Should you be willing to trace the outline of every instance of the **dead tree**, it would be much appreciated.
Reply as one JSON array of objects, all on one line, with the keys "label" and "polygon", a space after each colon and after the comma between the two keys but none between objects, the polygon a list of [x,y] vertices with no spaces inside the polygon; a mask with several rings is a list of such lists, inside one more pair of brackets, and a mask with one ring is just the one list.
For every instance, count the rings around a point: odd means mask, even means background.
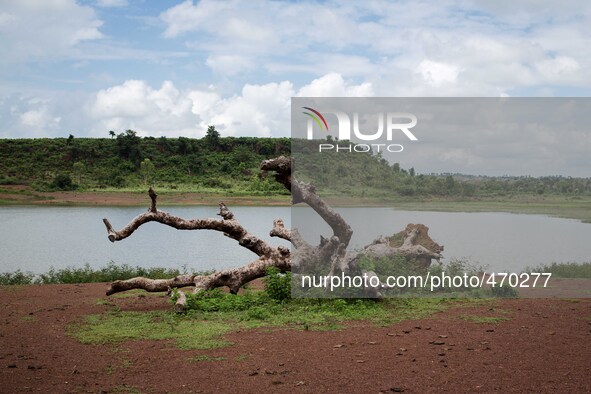
[{"label": "dead tree", "polygon": [[[266,276],[267,268],[273,266],[283,272],[292,270],[297,271],[307,268],[303,265],[318,261],[328,262],[330,266],[329,276],[344,273],[351,275],[359,274],[376,275],[371,272],[364,273],[357,265],[358,258],[362,255],[379,258],[401,255],[427,266],[431,263],[431,259],[440,260],[443,248],[430,239],[427,233],[428,228],[422,225],[408,225],[402,234],[400,245],[393,244],[388,238],[382,237],[367,246],[359,253],[346,252],[353,232],[345,220],[317,195],[313,185],[300,182],[292,178],[292,162],[290,157],[282,156],[261,162],[261,170],[275,172],[275,180],[281,183],[292,193],[292,204],[304,203],[311,207],[331,228],[334,234],[329,238],[321,237],[319,245],[312,245],[305,241],[296,229],[285,228],[283,219],[276,219],[270,232],[271,236],[287,240],[293,245],[293,251],[283,246],[274,247],[246,230],[222,201],[219,205],[219,219],[210,218],[200,219],[184,219],[157,209],[157,194],[150,188],[148,193],[152,202],[149,209],[133,219],[119,231],[115,230],[107,219],[103,219],[111,242],[119,241],[128,237],[143,224],[150,222],[158,222],[180,230],[214,230],[236,240],[240,246],[247,248],[257,255],[258,259],[239,268],[226,270],[207,275],[186,274],[169,279],[153,279],[138,277],[126,280],[118,280],[111,283],[106,293],[108,295],[132,289],[143,289],[150,292],[164,292],[176,288],[195,286],[195,292],[226,286],[235,295],[242,286],[251,281]],[[180,297],[177,302],[177,309],[183,310],[185,302],[184,292],[180,292]],[[376,298],[380,296],[379,288],[368,289],[366,294]]]}]

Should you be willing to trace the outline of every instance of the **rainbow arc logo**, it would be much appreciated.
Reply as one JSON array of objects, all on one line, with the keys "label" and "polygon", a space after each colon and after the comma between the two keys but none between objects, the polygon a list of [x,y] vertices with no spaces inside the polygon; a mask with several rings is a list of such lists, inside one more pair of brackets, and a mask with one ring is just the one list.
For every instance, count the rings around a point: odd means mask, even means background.
[{"label": "rainbow arc logo", "polygon": [[323,115],[318,111],[312,108],[308,107],[303,107],[301,108],[308,110],[301,113],[308,115],[310,117],[317,123],[321,130],[323,129],[328,132],[329,128],[327,123]]}]

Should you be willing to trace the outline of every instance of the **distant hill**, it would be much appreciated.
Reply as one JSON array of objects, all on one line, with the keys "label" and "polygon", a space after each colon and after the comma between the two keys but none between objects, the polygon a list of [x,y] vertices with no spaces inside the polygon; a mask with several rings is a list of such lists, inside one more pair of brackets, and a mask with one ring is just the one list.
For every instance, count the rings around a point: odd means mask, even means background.
[{"label": "distant hill", "polygon": [[140,137],[130,130],[113,138],[78,138],[32,139],[0,139],[0,184],[27,184],[38,190],[73,189],[135,188],[153,184],[174,189],[189,188],[193,190],[222,190],[248,188],[247,193],[282,193],[282,187],[272,180],[261,177],[259,166],[262,160],[279,155],[288,155],[290,151],[290,142],[288,138],[214,137],[201,139]]},{"label": "distant hill", "polygon": [[[162,189],[261,195],[286,194],[285,190],[267,174],[258,169],[262,160],[280,155],[290,155],[292,141],[288,138],[222,137],[211,127],[203,139],[139,137],[132,129],[109,138],[78,138],[74,137],[49,139],[0,139],[0,184],[24,184],[39,190],[143,189],[150,184]],[[322,194],[344,194],[361,197],[424,196],[446,196],[461,197],[527,194],[591,195],[591,178],[543,177],[491,177],[456,174],[416,174],[414,169],[402,169],[399,163],[390,163],[380,156],[369,153],[346,154],[331,152],[313,154],[312,144],[308,150],[298,148],[295,166],[299,179],[313,182]]]}]

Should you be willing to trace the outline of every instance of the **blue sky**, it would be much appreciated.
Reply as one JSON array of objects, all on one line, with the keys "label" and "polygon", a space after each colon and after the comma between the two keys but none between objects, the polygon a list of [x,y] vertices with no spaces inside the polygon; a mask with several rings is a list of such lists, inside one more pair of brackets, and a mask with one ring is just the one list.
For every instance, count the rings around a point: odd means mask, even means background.
[{"label": "blue sky", "polygon": [[511,96],[589,96],[591,92],[591,4],[578,1],[516,0],[511,2],[481,1],[298,1],[262,1],[32,0],[0,0],[0,137],[108,136],[109,129],[119,132],[132,128],[141,135],[202,137],[208,124],[215,124],[222,135],[289,136],[289,99],[294,96],[471,96],[486,97]]}]

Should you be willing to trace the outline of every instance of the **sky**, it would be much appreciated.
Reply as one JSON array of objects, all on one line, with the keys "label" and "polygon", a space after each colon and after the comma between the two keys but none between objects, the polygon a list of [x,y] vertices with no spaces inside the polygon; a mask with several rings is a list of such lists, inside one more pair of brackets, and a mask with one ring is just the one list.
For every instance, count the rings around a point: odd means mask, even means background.
[{"label": "sky", "polygon": [[[107,137],[110,130],[119,133],[131,128],[143,136],[203,137],[208,125],[215,125],[223,136],[290,136],[290,97],[590,97],[591,91],[591,3],[579,1],[517,0],[509,2],[489,0],[393,1],[272,1],[24,0],[0,0],[0,138],[67,137]],[[467,172],[441,155],[422,167],[423,172]],[[552,173],[581,174],[580,156],[572,164],[566,163]],[[591,134],[578,147],[591,152]],[[456,147],[452,138],[448,142],[453,149],[469,149]]]}]

